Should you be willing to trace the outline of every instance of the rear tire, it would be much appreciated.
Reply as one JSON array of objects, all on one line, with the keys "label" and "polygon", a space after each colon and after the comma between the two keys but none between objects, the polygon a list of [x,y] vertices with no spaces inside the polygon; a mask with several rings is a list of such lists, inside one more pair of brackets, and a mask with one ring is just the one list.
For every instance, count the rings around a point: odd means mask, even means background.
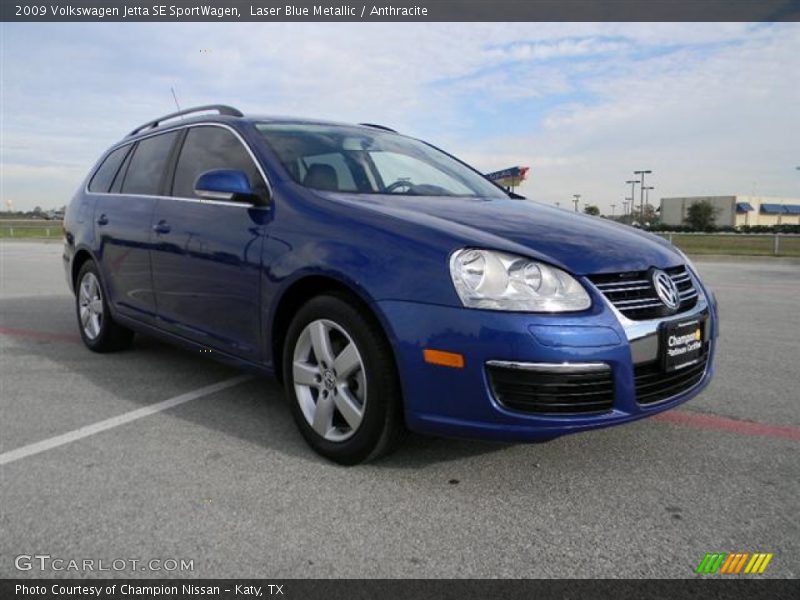
[{"label": "rear tire", "polygon": [[95,263],[89,259],[81,268],[76,280],[75,296],[76,300],[76,313],[81,337],[84,343],[90,350],[100,353],[110,352],[125,349],[131,345],[134,335],[132,331],[120,325],[113,320],[100,274]]},{"label": "rear tire", "polygon": [[293,416],[304,438],[317,453],[339,464],[352,465],[377,458],[392,451],[402,439],[406,430],[403,419],[401,389],[391,349],[380,327],[373,319],[359,311],[346,296],[330,294],[313,298],[300,309],[289,326],[283,350],[283,377]]}]

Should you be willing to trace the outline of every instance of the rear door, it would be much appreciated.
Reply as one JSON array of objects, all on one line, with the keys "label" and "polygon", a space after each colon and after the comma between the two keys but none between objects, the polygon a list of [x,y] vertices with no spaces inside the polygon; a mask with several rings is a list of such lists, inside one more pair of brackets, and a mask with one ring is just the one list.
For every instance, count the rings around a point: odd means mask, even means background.
[{"label": "rear door", "polygon": [[188,129],[176,160],[170,198],[159,199],[154,219],[153,274],[160,325],[174,333],[228,353],[252,360],[261,359],[260,285],[262,244],[270,212],[269,208],[238,202],[201,199],[194,193],[194,185],[200,174],[213,169],[236,169],[246,172],[254,189],[266,189],[265,179],[241,138],[228,128],[214,125],[199,125]]},{"label": "rear door", "polygon": [[152,220],[158,197],[165,185],[168,161],[180,132],[174,131],[145,138],[137,142],[127,154],[113,181],[108,193],[100,194],[95,209],[95,228],[102,273],[109,297],[115,308],[119,313],[145,321],[154,321],[156,311],[151,269],[150,252]]}]

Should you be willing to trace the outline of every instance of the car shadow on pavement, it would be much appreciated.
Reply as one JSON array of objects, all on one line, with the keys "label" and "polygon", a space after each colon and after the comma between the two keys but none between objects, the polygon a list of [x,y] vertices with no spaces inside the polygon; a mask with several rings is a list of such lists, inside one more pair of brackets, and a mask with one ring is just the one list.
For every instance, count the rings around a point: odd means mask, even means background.
[{"label": "car shadow on pavement", "polygon": [[[8,359],[2,369],[10,368],[11,361],[19,360],[38,374],[29,381],[30,394],[37,396],[51,394],[57,389],[59,373],[67,370],[85,380],[91,386],[132,404],[131,410],[170,398],[242,374],[239,370],[209,358],[147,336],[137,334],[132,349],[108,354],[94,354],[83,346],[78,333],[70,297],[61,295],[21,298],[7,298],[0,301],[0,334],[14,341],[4,344],[4,352]],[[171,409],[168,414],[239,439],[248,443],[308,461],[328,463],[308,447],[295,426],[280,383],[270,377],[254,376],[251,380],[208,397]],[[494,452],[509,448],[509,444],[436,438],[410,434],[403,445],[392,455],[374,463],[375,468],[417,469],[436,464]],[[67,410],[85,411],[78,398]],[[89,424],[99,419],[87,413],[80,421]]]}]

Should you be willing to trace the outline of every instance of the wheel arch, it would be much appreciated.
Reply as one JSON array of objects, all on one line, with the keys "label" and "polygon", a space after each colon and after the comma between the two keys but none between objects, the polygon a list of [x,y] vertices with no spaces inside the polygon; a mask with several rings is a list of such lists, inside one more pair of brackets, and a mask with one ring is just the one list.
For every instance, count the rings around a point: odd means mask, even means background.
[{"label": "wheel arch", "polygon": [[83,266],[87,261],[95,259],[91,252],[85,248],[81,248],[76,251],[72,261],[70,275],[73,291],[77,291],[77,278],[80,271]]},{"label": "wheel arch", "polygon": [[282,382],[283,347],[290,323],[296,314],[304,304],[314,297],[326,294],[333,294],[343,296],[360,306],[368,317],[376,322],[392,352],[392,359],[399,375],[399,366],[395,351],[394,336],[385,317],[377,307],[377,303],[355,284],[330,274],[316,273],[308,273],[293,280],[282,292],[269,319],[268,347],[275,376]]}]

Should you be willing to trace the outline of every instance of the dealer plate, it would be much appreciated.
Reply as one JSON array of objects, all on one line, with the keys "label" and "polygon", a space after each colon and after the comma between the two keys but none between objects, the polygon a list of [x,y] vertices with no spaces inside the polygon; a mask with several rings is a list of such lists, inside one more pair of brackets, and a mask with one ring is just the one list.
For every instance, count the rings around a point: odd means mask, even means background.
[{"label": "dealer plate", "polygon": [[664,372],[671,372],[697,363],[703,355],[705,346],[705,317],[697,317],[692,319],[663,323],[661,329],[660,350],[661,364]]}]

